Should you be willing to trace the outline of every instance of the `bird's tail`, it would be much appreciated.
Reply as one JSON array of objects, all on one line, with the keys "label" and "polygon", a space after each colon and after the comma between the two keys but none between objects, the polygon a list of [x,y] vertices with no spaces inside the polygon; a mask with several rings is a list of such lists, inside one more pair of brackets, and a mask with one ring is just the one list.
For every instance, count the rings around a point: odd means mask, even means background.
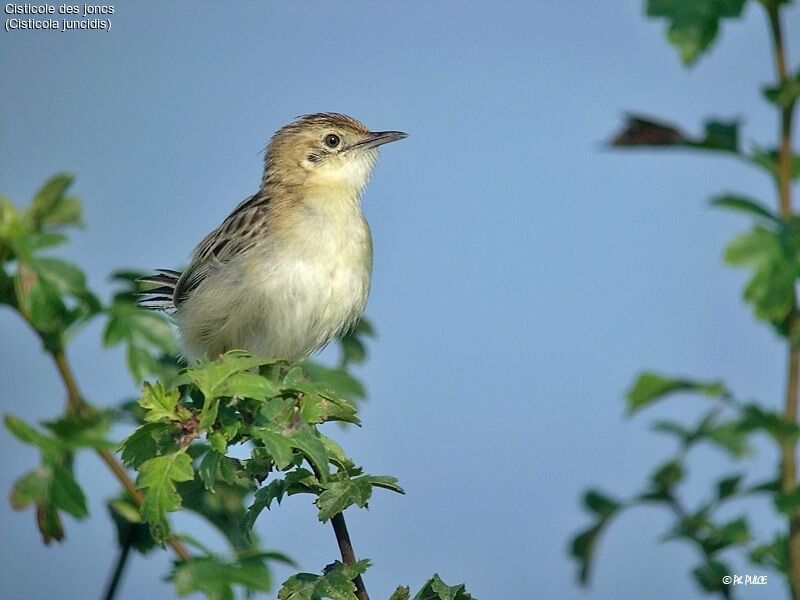
[{"label": "bird's tail", "polygon": [[182,273],[178,271],[163,269],[158,269],[155,274],[140,278],[138,281],[145,284],[150,284],[158,286],[140,293],[137,303],[140,307],[156,310],[173,310],[175,306],[174,298],[175,290]]}]

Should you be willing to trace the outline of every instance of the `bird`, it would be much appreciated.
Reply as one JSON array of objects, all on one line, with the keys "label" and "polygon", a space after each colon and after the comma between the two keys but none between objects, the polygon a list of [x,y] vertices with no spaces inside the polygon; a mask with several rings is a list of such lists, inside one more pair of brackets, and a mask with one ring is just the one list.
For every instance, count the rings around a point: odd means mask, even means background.
[{"label": "bird", "polygon": [[276,131],[265,150],[263,175],[258,191],[238,204],[230,214],[195,246],[185,271],[162,269],[140,280],[148,286],[159,286],[144,291],[138,302],[141,307],[168,311],[177,327],[183,356],[189,360],[212,360],[231,350],[242,350],[257,356],[290,362],[303,360],[352,328],[362,316],[370,289],[373,255],[371,230],[361,210],[361,198],[377,160],[380,146],[408,137],[402,131],[371,131],[357,119],[340,113],[317,113],[302,116]]}]

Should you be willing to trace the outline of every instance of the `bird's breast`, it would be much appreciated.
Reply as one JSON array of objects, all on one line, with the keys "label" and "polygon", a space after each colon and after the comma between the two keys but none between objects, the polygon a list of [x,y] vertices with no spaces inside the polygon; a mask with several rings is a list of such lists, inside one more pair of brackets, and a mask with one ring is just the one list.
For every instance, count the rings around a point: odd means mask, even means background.
[{"label": "bird's breast", "polygon": [[372,245],[369,227],[360,213],[352,218],[310,218],[299,231],[273,239],[258,259],[250,265],[250,279],[253,283],[252,293],[258,297],[261,308],[263,325],[268,331],[263,332],[264,339],[274,341],[279,347],[299,345],[294,354],[309,353],[324,345],[348,328],[360,317],[365,307],[370,285],[372,265]]}]

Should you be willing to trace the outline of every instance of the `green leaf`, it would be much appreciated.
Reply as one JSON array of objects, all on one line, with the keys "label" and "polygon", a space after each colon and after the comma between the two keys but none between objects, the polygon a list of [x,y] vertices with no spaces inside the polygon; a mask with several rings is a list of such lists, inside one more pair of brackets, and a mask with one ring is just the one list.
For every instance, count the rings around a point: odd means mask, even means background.
[{"label": "green leaf", "polygon": [[52,421],[41,423],[50,431],[69,449],[90,448],[113,448],[116,444],[107,438],[108,431],[110,426],[111,416],[108,411],[93,411],[92,413],[84,415],[69,414]]},{"label": "green leaf", "polygon": [[[206,398],[215,398],[221,396],[229,396],[234,395],[229,388],[229,380],[235,375],[253,368],[275,363],[271,360],[254,357],[242,351],[234,350],[226,353],[216,360],[186,369],[180,382],[192,381],[200,390]],[[242,387],[247,391],[251,390],[254,383],[252,378],[243,378]],[[273,389],[269,384],[265,384],[257,389],[255,393],[272,393]]]},{"label": "green leaf", "polygon": [[765,219],[779,225],[781,221],[779,216],[774,213],[757,201],[747,197],[731,194],[726,194],[714,197],[711,201],[712,206],[725,208],[749,214],[756,217]]},{"label": "green leaf", "polygon": [[69,225],[83,227],[82,218],[82,206],[80,200],[74,197],[64,196],[44,217],[42,224],[45,227],[59,227]]},{"label": "green leaf", "polygon": [[607,518],[613,515],[621,506],[620,502],[605,495],[601,492],[593,489],[588,491],[584,496],[584,504],[588,510],[600,517]]},{"label": "green leaf", "polygon": [[[764,149],[754,145],[752,148],[752,154],[746,158],[753,164],[762,168],[769,172],[773,177],[778,178],[778,153],[776,149]],[[791,175],[792,179],[796,179],[800,177],[800,155],[793,155],[792,162]]]},{"label": "green leaf", "polygon": [[65,511],[79,520],[89,515],[85,495],[75,480],[71,471],[59,463],[60,457],[45,457],[41,465],[16,481],[12,489],[10,499],[11,507],[18,511],[33,505],[36,509],[37,523],[45,544],[49,544],[53,540],[59,541],[63,539],[64,533],[59,511]]},{"label": "green leaf", "polygon": [[215,432],[210,434],[207,439],[211,447],[217,452],[224,455],[227,451],[227,441],[223,435],[219,432]]},{"label": "green leaf", "polygon": [[775,411],[768,411],[755,404],[747,404],[742,409],[742,415],[740,419],[739,426],[743,431],[762,431],[767,433],[779,442],[795,440],[800,436],[800,426],[796,423],[786,420],[783,415]]},{"label": "green leaf", "polygon": [[441,579],[438,574],[434,575],[413,598],[413,600],[474,600],[472,596],[466,592],[464,584],[453,586],[447,586]]},{"label": "green leaf", "polygon": [[246,532],[252,531],[256,521],[264,509],[269,509],[273,501],[280,503],[288,488],[287,482],[283,479],[277,479],[272,481],[267,485],[262,487],[256,492],[253,503],[247,510],[242,521],[242,529]]},{"label": "green leaf", "polygon": [[790,108],[800,97],[800,69],[794,76],[787,79],[775,86],[765,86],[762,90],[764,97],[770,102],[781,108]]},{"label": "green leaf", "polygon": [[361,421],[357,418],[355,407],[350,404],[345,400],[333,398],[314,393],[306,393],[302,395],[299,404],[301,415],[304,420],[311,424],[317,424],[329,421],[341,421],[359,425]]},{"label": "green leaf", "polygon": [[149,527],[143,523],[138,507],[127,497],[122,497],[108,502],[108,508],[117,530],[118,544],[122,547],[128,543],[139,552],[144,554],[155,548],[156,544],[149,532]]},{"label": "green leaf", "polygon": [[333,396],[339,398],[345,398],[352,401],[364,399],[366,396],[366,391],[362,383],[343,369],[332,369],[309,361],[303,364],[303,368],[309,375],[311,379],[320,383],[322,387],[332,392]]},{"label": "green leaf", "polygon": [[752,275],[745,289],[744,297],[753,307],[758,318],[778,324],[785,320],[793,306],[795,281],[798,276],[800,263],[796,250],[791,250],[790,240],[784,240],[775,232],[758,225],[750,231],[739,235],[730,243],[725,252],[724,258],[730,265],[751,268]]},{"label": "green leaf", "polygon": [[652,475],[651,479],[654,485],[658,488],[669,489],[673,487],[683,480],[684,476],[684,472],[681,463],[676,460],[672,460],[658,467]]},{"label": "green leaf", "polygon": [[800,485],[799,485],[786,492],[781,491],[775,495],[774,500],[775,507],[781,512],[787,514],[791,514],[800,509]]},{"label": "green leaf", "polygon": [[642,372],[638,377],[631,388],[627,393],[627,405],[629,414],[633,414],[657,400],[678,392],[689,392],[698,393],[708,396],[720,396],[727,394],[724,385],[721,381],[704,382],[680,378],[669,377],[653,372]]},{"label": "green leaf", "polygon": [[84,493],[74,478],[71,471],[56,463],[52,464],[51,498],[54,506],[70,514],[76,518],[81,519],[89,515]]},{"label": "green leaf", "polygon": [[732,420],[718,424],[709,430],[708,435],[709,441],[720,448],[726,451],[734,457],[739,458],[747,455],[751,453],[751,448],[747,438],[747,432],[743,431],[740,422],[736,420]]},{"label": "green leaf", "polygon": [[755,546],[749,553],[749,558],[754,564],[769,567],[781,573],[786,573],[788,569],[788,545],[786,536],[783,534],[777,534],[771,542]]},{"label": "green leaf", "polygon": [[215,487],[217,472],[219,470],[220,462],[225,458],[225,456],[211,449],[205,453],[198,467],[198,473],[203,483],[205,489],[213,492]]},{"label": "green leaf", "polygon": [[279,433],[268,430],[264,428],[255,428],[251,430],[253,437],[259,440],[263,443],[266,450],[272,458],[276,466],[279,470],[283,470],[292,464],[294,457],[292,449],[296,447],[289,438]]},{"label": "green leaf", "polygon": [[[241,527],[246,511],[246,502],[250,497],[253,490],[250,481],[234,473],[230,480],[218,477],[215,483],[213,492],[208,491],[199,476],[191,481],[177,483],[176,488],[182,499],[182,511],[192,511],[203,518],[220,532],[228,540],[232,547],[238,550],[253,549],[255,544],[255,536],[247,536]],[[220,463],[220,476],[225,470],[222,465],[231,464],[232,460],[224,456]]]},{"label": "green leaf", "polygon": [[328,454],[324,445],[314,430],[309,427],[305,427],[294,432],[289,436],[292,446],[300,451],[314,468],[323,482],[326,480],[330,472]]},{"label": "green leaf", "polygon": [[48,215],[57,208],[60,203],[63,202],[66,191],[72,183],[74,179],[73,175],[67,173],[63,173],[51,177],[36,193],[28,210],[28,217],[36,230],[41,227]]},{"label": "green leaf", "polygon": [[735,474],[721,479],[717,483],[717,499],[721,501],[736,495],[740,492],[741,484],[744,477],[742,474]]},{"label": "green leaf", "polygon": [[263,561],[247,561],[227,562],[214,557],[197,557],[187,562],[178,563],[172,576],[177,594],[182,597],[197,592],[203,592],[209,600],[233,600],[234,596],[233,586],[238,586],[250,592],[267,592],[271,590],[272,582],[270,573]]},{"label": "green leaf", "polygon": [[33,428],[17,417],[12,415],[4,415],[4,422],[7,429],[22,442],[36,446],[44,453],[54,454],[63,451],[66,447],[60,440],[46,435]]},{"label": "green leaf", "polygon": [[716,37],[719,29],[719,22],[723,19],[739,18],[746,0],[648,0],[646,14],[651,17],[665,18],[668,23],[667,39],[677,49],[684,64],[691,65],[708,49]]},{"label": "green leaf", "polygon": [[362,560],[352,565],[344,565],[335,562],[333,568],[326,569],[325,575],[317,575],[309,573],[300,573],[289,578],[283,585],[278,594],[278,600],[316,600],[327,598],[334,600],[357,600],[354,592],[356,588],[352,580],[357,576],[364,573],[369,565],[369,560]]},{"label": "green leaf", "polygon": [[141,464],[165,451],[175,445],[174,440],[175,430],[171,424],[164,422],[155,422],[143,425],[138,428],[120,444],[121,456],[124,464],[138,469]]},{"label": "green leaf", "polygon": [[272,381],[261,375],[254,373],[245,372],[243,373],[237,373],[229,377],[215,392],[218,395],[229,397],[251,398],[258,400],[265,400],[280,395],[280,389]]},{"label": "green leaf", "polygon": [[694,577],[700,587],[708,593],[721,592],[724,590],[723,597],[731,597],[728,591],[730,584],[723,583],[723,577],[733,572],[726,564],[716,560],[709,560],[692,570]]},{"label": "green leaf", "polygon": [[183,450],[173,454],[152,458],[140,465],[137,485],[144,493],[144,499],[141,509],[142,518],[150,524],[151,534],[156,541],[163,545],[169,533],[169,523],[167,517],[168,512],[178,510],[181,506],[181,498],[175,487],[175,482],[190,481],[195,477],[191,459]]},{"label": "green leaf", "polygon": [[405,586],[399,586],[393,593],[389,600],[410,600],[410,591],[409,587]]},{"label": "green leaf", "polygon": [[138,403],[146,412],[144,418],[145,422],[155,422],[164,419],[174,421],[182,420],[182,416],[178,416],[178,402],[180,395],[178,390],[173,390],[167,391],[161,383],[159,382],[153,384],[145,383],[142,391],[142,395]]},{"label": "green leaf", "polygon": [[157,376],[163,380],[169,379],[177,370],[175,363],[168,365],[160,358],[165,355],[174,357],[177,353],[177,345],[175,336],[167,320],[163,314],[143,309],[134,305],[133,291],[125,291],[116,298],[108,310],[108,319],[103,334],[104,347],[112,347],[122,343],[125,347],[128,367],[134,379],[139,382],[152,375]]},{"label": "green leaf", "polygon": [[598,541],[601,534],[608,521],[605,519],[601,519],[590,527],[576,535],[573,539],[570,546],[570,554],[578,562],[578,580],[580,584],[584,586],[588,585],[592,566]]},{"label": "green leaf", "polygon": [[360,477],[353,479],[330,482],[327,487],[319,496],[317,500],[319,511],[318,516],[321,522],[327,522],[330,518],[346,509],[350,505],[355,504],[362,508],[366,506],[372,492],[372,485],[366,477]]}]

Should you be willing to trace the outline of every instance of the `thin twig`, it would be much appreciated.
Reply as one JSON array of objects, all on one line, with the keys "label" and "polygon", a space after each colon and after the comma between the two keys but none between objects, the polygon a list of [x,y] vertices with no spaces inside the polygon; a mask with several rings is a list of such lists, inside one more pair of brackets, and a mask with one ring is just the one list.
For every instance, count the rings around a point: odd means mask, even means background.
[{"label": "thin twig", "polygon": [[[342,562],[346,565],[351,565],[356,563],[356,558],[349,535],[345,519],[343,513],[338,513],[331,518],[332,524],[340,551],[342,558]],[[369,596],[362,579],[359,574],[353,581],[356,587],[355,595],[360,600],[369,600]]]},{"label": "thin twig", "polygon": [[114,568],[105,593],[103,597],[106,600],[113,600],[119,588],[123,573],[129,557],[132,544],[132,536],[128,533],[122,542],[119,554],[115,563]]},{"label": "thin twig", "polygon": [[[340,512],[335,515],[331,518],[331,522],[340,552],[343,564],[348,565],[354,565],[357,561],[356,556],[351,542],[344,515]],[[369,596],[362,579],[361,575],[358,575],[352,580],[356,588],[355,594],[358,600],[369,600]],[[321,473],[317,467],[309,461],[309,464],[318,480],[322,481]]]},{"label": "thin twig", "polygon": [[[793,216],[791,188],[793,160],[792,139],[792,124],[795,101],[781,107],[780,128],[780,139],[777,161],[777,183],[781,216],[786,220]],[[798,343],[800,315],[795,297],[788,321],[789,347],[787,365],[787,380],[784,417],[787,422],[796,423],[798,414],[798,394],[800,390],[800,347]],[[789,515],[788,558],[788,574],[790,590],[794,600],[800,600],[800,510],[796,509]],[[779,83],[783,84],[789,81],[786,52],[783,35],[779,4],[769,2],[766,6],[774,47],[774,61]],[[793,491],[797,484],[796,441],[786,439],[781,444],[781,488],[784,493]]]},{"label": "thin twig", "polygon": [[[68,395],[67,405],[69,411],[78,414],[85,414],[90,412],[94,409],[83,400],[73,373],[66,356],[65,352],[62,348],[54,353],[53,357]],[[100,458],[108,467],[133,500],[137,507],[142,507],[143,497],[124,467],[108,449],[100,448],[95,450]],[[191,555],[185,545],[173,535],[167,539],[167,543],[181,561],[191,560]]]}]

